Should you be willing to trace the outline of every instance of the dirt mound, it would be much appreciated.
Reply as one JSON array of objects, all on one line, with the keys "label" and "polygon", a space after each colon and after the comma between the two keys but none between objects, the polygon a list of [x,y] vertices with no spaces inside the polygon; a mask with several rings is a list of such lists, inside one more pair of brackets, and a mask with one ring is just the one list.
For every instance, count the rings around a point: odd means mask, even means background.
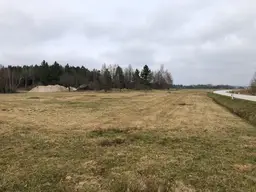
[{"label": "dirt mound", "polygon": [[65,86],[55,85],[50,85],[46,86],[38,86],[29,91],[30,92],[67,92],[69,91],[68,88],[64,87]]}]

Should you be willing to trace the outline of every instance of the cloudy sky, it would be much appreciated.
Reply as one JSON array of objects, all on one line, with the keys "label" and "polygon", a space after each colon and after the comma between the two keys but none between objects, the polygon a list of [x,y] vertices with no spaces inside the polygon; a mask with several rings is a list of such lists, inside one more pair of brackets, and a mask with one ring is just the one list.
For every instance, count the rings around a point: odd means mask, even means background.
[{"label": "cloudy sky", "polygon": [[174,83],[192,84],[203,83],[247,85],[256,70],[256,0],[217,0],[213,1],[199,0],[90,0],[0,0],[0,63],[6,65],[39,64],[44,59],[51,63],[56,60],[62,64],[83,65],[89,68],[100,68],[103,63],[111,64],[118,64],[125,67],[129,64],[140,69],[146,63],[153,69],[157,69],[162,64],[173,73]]}]

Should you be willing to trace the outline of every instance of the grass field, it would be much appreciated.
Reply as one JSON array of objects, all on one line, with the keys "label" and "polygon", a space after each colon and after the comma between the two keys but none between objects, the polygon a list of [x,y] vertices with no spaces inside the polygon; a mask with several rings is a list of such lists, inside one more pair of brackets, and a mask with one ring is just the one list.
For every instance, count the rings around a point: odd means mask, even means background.
[{"label": "grass field", "polygon": [[211,98],[217,103],[225,107],[231,112],[246,120],[255,126],[256,126],[256,102],[247,100],[237,99],[237,98],[232,100],[230,97],[216,94],[208,92],[208,96]]},{"label": "grass field", "polygon": [[208,98],[206,92],[200,91],[179,91],[168,93],[163,91],[157,92],[106,93],[68,93],[34,94],[30,93],[6,95],[0,95],[0,191],[90,191],[99,191],[130,192],[141,191],[145,192],[154,191],[160,192],[169,191],[181,192],[208,191],[256,191],[256,128],[231,113]]}]

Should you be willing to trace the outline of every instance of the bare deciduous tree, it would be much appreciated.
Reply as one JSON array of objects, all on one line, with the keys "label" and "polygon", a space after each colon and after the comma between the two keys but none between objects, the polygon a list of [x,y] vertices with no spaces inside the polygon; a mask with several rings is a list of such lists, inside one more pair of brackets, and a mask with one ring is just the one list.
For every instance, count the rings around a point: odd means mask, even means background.
[{"label": "bare deciduous tree", "polygon": [[160,69],[159,70],[154,72],[153,77],[153,85],[155,89],[169,89],[173,83],[172,77],[171,73],[167,70],[164,69],[164,65],[161,65]]},{"label": "bare deciduous tree", "polygon": [[256,71],[251,81],[250,86],[250,87],[252,94],[256,94]]}]

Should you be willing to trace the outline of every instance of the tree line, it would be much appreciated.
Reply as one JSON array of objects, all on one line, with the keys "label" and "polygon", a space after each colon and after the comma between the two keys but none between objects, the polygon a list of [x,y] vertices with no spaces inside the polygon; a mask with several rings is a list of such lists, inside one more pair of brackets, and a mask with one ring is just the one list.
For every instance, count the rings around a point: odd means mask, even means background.
[{"label": "tree line", "polygon": [[204,84],[189,85],[175,84],[177,85],[173,85],[172,87],[178,89],[242,89],[245,87],[240,86],[224,85],[225,84],[220,85]]},{"label": "tree line", "polygon": [[113,89],[134,89],[138,90],[153,89],[169,89],[173,83],[173,79],[171,73],[162,65],[159,70],[154,71],[150,69],[148,65],[145,65],[141,70],[135,69],[130,65],[128,67],[124,68],[118,65],[109,65],[103,64],[101,69],[93,69],[91,70],[83,66],[71,66],[67,63],[64,67],[55,61],[51,66],[44,59],[40,65],[8,66],[9,67],[0,66],[0,93],[16,92],[17,89],[30,89],[39,85],[53,85],[57,84],[69,87],[77,87],[75,88],[83,87],[90,90],[103,90],[107,91]]}]

